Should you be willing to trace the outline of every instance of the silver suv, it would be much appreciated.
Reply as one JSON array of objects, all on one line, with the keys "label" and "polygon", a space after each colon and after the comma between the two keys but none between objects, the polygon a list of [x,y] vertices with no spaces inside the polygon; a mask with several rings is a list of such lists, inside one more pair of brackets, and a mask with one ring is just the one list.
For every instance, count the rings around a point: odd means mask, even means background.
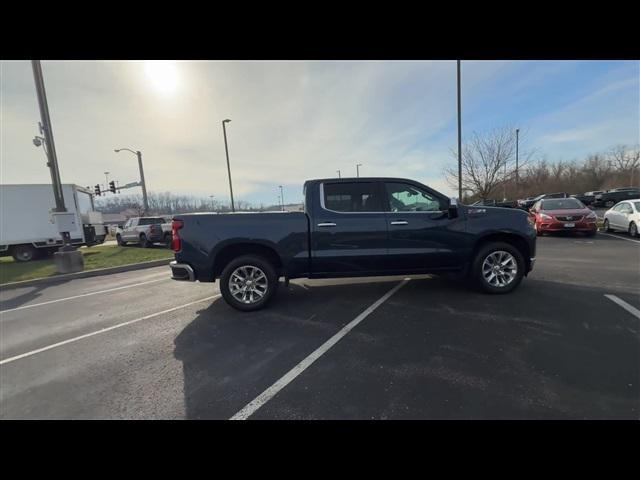
[{"label": "silver suv", "polygon": [[116,238],[118,245],[124,246],[130,243],[139,243],[143,248],[147,248],[151,246],[155,243],[162,243],[169,248],[171,243],[171,224],[166,222],[163,217],[133,217],[128,220],[122,228],[118,228],[116,232]]}]

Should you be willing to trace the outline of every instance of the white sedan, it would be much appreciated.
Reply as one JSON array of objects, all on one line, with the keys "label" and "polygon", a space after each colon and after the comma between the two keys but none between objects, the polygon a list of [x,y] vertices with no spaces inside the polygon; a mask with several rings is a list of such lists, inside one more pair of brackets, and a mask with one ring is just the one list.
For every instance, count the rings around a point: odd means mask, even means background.
[{"label": "white sedan", "polygon": [[604,213],[604,230],[608,232],[617,230],[628,232],[632,237],[636,237],[640,236],[638,231],[640,224],[640,199],[633,199],[620,202]]}]

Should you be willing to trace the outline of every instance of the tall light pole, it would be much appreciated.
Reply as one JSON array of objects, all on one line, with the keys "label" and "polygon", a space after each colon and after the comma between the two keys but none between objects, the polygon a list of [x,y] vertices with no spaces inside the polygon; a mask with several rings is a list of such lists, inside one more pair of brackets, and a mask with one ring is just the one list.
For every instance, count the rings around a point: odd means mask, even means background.
[{"label": "tall light pole", "polygon": [[282,211],[285,211],[284,205],[283,188],[281,184],[279,187],[280,190],[281,206]]},{"label": "tall light pole", "polygon": [[229,158],[228,145],[226,132],[226,128],[225,124],[230,122],[230,119],[226,119],[222,121],[223,131],[225,146],[226,157],[228,170],[228,174],[230,193],[232,212],[235,212],[232,184]]},{"label": "tall light pole", "polygon": [[113,151],[117,153],[124,150],[132,153],[137,156],[140,176],[140,181],[142,189],[143,197],[144,212],[143,214],[147,215],[149,209],[148,204],[146,185],[143,168],[142,159],[142,155],[140,151],[135,151],[131,149],[127,148],[120,148]]},{"label": "tall light pole", "polygon": [[356,165],[357,173],[357,178],[359,178],[359,167],[363,165],[362,164],[358,164]]},{"label": "tall light pole", "polygon": [[340,170],[337,170],[338,176],[340,178],[341,178],[341,174]]},{"label": "tall light pole", "polygon": [[458,125],[458,188],[459,198],[462,199],[462,142],[461,119],[461,61],[457,59],[457,109],[458,119],[457,117]]},{"label": "tall light pole", "polygon": [[105,190],[109,189],[108,188],[109,183],[108,180],[108,176],[110,172],[104,172],[105,176]]},{"label": "tall light pole", "polygon": [[70,273],[83,270],[84,266],[84,260],[82,254],[71,243],[69,228],[66,224],[65,217],[54,213],[62,214],[67,212],[64,201],[63,190],[59,170],[53,134],[41,64],[39,60],[32,60],[32,67],[41,120],[40,127],[40,133],[44,135],[43,147],[48,159],[47,165],[50,169],[55,205],[53,218],[56,223],[64,245],[53,255],[57,273]]},{"label": "tall light pole", "polygon": [[518,195],[519,185],[519,129],[516,129],[516,167],[515,171],[516,189],[516,196]]},{"label": "tall light pole", "polygon": [[[40,65],[40,60],[32,60],[31,65],[33,72],[33,78],[36,88],[36,94],[38,97],[38,105],[40,109],[40,132],[44,137],[38,137],[34,138],[34,145],[38,146],[36,139],[42,139],[43,149],[47,156],[47,164],[51,178],[51,183],[53,187],[53,195],[56,205],[52,211],[62,213],[67,211],[64,202],[64,196],[62,190],[62,182],[60,178],[60,171],[58,167],[58,158],[56,154],[56,147],[53,137],[53,130],[51,127],[51,118],[49,115],[49,105],[47,102],[47,94],[44,87],[44,78],[42,74],[42,65]],[[71,234],[67,231],[61,233],[63,246],[59,251],[72,251],[77,250],[71,244]]]}]

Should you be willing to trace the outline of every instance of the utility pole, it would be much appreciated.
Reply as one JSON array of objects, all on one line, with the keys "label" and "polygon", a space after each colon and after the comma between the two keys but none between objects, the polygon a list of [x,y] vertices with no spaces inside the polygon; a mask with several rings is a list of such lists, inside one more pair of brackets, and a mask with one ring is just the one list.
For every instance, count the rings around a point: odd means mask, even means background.
[{"label": "utility pole", "polygon": [[[114,149],[115,154],[121,152],[119,151],[125,150],[136,155],[137,156],[140,176],[140,185],[142,188],[143,197],[144,215],[148,213],[149,208],[148,206],[148,202],[146,184],[144,174],[142,160],[142,155],[140,151],[134,151],[128,148]],[[128,188],[130,185],[123,187],[124,188]]]},{"label": "utility pole", "polygon": [[228,171],[229,184],[231,201],[232,212],[235,212],[234,200],[233,195],[231,175],[230,168],[229,156],[227,138],[226,132],[226,128],[225,124],[230,122],[230,119],[226,119],[222,121],[225,148],[226,156]]},{"label": "utility pole", "polygon": [[82,254],[71,244],[70,231],[79,228],[74,226],[69,216],[76,217],[72,214],[64,215],[67,211],[65,205],[52,128],[41,65],[40,60],[32,60],[32,66],[41,119],[40,129],[44,137],[46,147],[45,151],[48,159],[47,165],[50,171],[55,202],[53,217],[63,241],[63,245],[54,255],[54,262],[58,273],[69,273],[84,270],[84,260]]},{"label": "utility pole", "polygon": [[461,120],[461,61],[457,59],[457,89],[458,131],[458,188],[459,198],[462,199],[462,143]]},{"label": "utility pole", "polygon": [[362,164],[358,164],[356,165],[357,173],[357,178],[359,178],[359,166],[362,166]]},{"label": "utility pole", "polygon": [[337,170],[337,171],[339,178],[341,178],[341,174],[340,170]]},{"label": "utility pole", "polygon": [[279,187],[280,191],[281,205],[282,211],[285,211],[284,205],[283,188],[281,184]]},{"label": "utility pole", "polygon": [[142,155],[140,151],[136,151],[136,156],[137,154],[140,175],[142,191],[143,195],[144,212],[145,216],[147,214],[149,209],[146,185],[143,168],[142,159]]}]

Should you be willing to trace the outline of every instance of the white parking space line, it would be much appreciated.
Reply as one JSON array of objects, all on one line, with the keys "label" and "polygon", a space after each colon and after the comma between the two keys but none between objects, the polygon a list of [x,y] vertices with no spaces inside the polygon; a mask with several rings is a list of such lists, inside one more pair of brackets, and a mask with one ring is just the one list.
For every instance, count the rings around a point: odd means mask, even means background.
[{"label": "white parking space line", "polygon": [[626,310],[640,320],[640,310],[639,310],[633,306],[616,296],[611,294],[605,294],[604,296]]},{"label": "white parking space line", "polygon": [[370,314],[389,298],[411,279],[406,278],[399,283],[350,322],[317,349],[304,359],[266,390],[233,416],[229,420],[245,420],[248,418],[311,365],[361,322]]},{"label": "white parking space line", "polygon": [[220,293],[216,295],[207,297],[185,304],[165,310],[148,315],[132,320],[108,327],[89,333],[66,340],[38,349],[15,356],[0,361],[0,365],[2,365],[27,357],[62,346],[71,343],[103,333],[110,331],[126,326],[164,314],[172,312],[199,303],[219,297]]},{"label": "white parking space line", "polygon": [[640,241],[629,238],[622,237],[620,236],[602,232],[598,232],[598,234],[603,235],[609,236],[615,238],[617,238],[621,240],[624,240],[639,244],[640,244]]},{"label": "white parking space line", "polygon": [[99,294],[111,292],[134,287],[159,282],[170,278],[165,274],[164,278],[157,279],[113,288],[92,292],[48,301],[35,304],[26,305],[10,309],[0,311],[0,314],[46,305],[75,299]]}]

